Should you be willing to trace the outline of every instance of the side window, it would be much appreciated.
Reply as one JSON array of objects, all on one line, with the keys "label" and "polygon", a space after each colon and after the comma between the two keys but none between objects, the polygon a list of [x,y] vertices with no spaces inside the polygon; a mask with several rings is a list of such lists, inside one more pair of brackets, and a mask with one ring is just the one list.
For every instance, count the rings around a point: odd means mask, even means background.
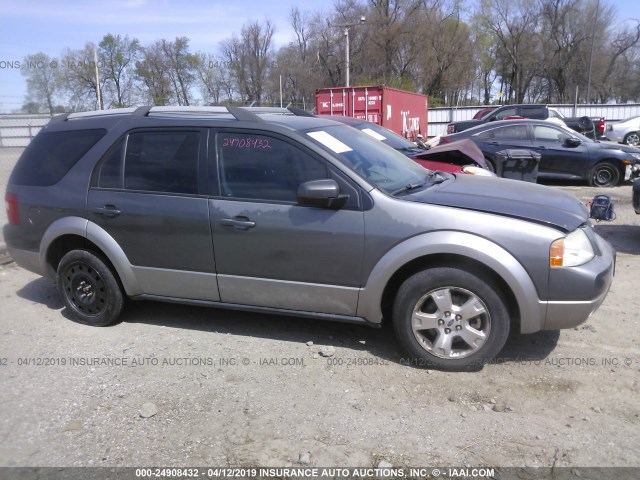
[{"label": "side window", "polygon": [[557,129],[551,127],[543,126],[534,126],[533,129],[534,134],[534,138],[536,141],[555,142],[562,142],[564,136],[563,132]]},{"label": "side window", "polygon": [[556,110],[551,108],[548,109],[549,117],[550,118],[562,118],[561,114]]},{"label": "side window", "polygon": [[200,140],[200,134],[196,132],[174,131],[145,131],[132,133],[128,136],[124,161],[124,188],[130,190],[194,194],[198,193],[198,163]]},{"label": "side window", "polygon": [[496,120],[501,120],[505,118],[505,117],[516,116],[517,114],[515,106],[514,108],[507,108],[497,113],[495,117]]},{"label": "side window", "polygon": [[527,140],[527,127],[524,125],[513,125],[511,126],[496,128],[490,130],[482,133],[477,136],[483,138],[499,140]]},{"label": "side window", "polygon": [[328,178],[328,171],[325,164],[299,148],[278,138],[261,135],[232,132],[218,133],[217,141],[220,189],[222,197],[228,197],[269,201],[295,202],[299,184],[311,180]]},{"label": "side window", "polygon": [[122,179],[122,168],[124,156],[125,139],[123,138],[110,148],[100,161],[97,168],[94,172],[91,183],[92,187],[105,188],[112,188],[121,189],[123,184]]},{"label": "side window", "polygon": [[10,178],[10,183],[14,184],[34,186],[50,186],[60,181],[66,174],[107,132],[103,129],[93,129],[89,130],[74,130],[53,132],[43,131],[37,135],[25,150],[16,165]]},{"label": "side window", "polygon": [[522,117],[534,119],[545,119],[545,107],[541,106],[535,106],[533,107],[521,107],[521,111],[520,114]]},{"label": "side window", "polygon": [[180,131],[144,131],[132,133],[120,140],[109,149],[100,161],[92,177],[93,187],[190,194],[198,194],[198,169],[200,142],[200,133]]}]

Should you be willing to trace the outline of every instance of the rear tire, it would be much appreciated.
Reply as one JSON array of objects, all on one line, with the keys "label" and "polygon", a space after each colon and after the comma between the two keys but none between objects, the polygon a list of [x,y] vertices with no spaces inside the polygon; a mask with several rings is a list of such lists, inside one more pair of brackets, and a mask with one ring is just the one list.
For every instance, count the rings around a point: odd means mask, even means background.
[{"label": "rear tire", "polygon": [[400,286],[393,307],[393,325],[399,341],[411,357],[408,364],[429,367],[449,371],[461,371],[478,369],[501,351],[508,337],[510,322],[505,302],[490,280],[460,269],[444,267],[425,270],[410,277]]},{"label": "rear tire", "polygon": [[621,175],[620,172],[616,166],[610,162],[600,162],[593,168],[590,179],[590,185],[598,187],[613,187],[619,184]]},{"label": "rear tire", "polygon": [[65,255],[60,262],[57,271],[57,288],[62,301],[75,320],[81,323],[93,326],[106,326],[117,322],[124,305],[124,296],[116,276],[103,258],[91,252],[84,250],[72,250]]},{"label": "rear tire", "polygon": [[640,145],[640,132],[630,132],[624,137],[623,142],[624,143],[628,145],[636,147]]}]

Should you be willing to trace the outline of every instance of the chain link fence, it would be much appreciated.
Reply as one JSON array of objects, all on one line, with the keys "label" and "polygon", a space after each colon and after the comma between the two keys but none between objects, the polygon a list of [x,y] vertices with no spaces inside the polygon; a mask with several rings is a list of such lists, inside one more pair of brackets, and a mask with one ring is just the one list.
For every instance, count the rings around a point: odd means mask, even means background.
[{"label": "chain link fence", "polygon": [[[50,119],[51,115],[0,115],[0,184],[3,195],[6,190],[6,186],[11,172],[17,160],[31,140]],[[0,209],[0,247],[5,244],[1,228],[7,221],[6,208]]]}]

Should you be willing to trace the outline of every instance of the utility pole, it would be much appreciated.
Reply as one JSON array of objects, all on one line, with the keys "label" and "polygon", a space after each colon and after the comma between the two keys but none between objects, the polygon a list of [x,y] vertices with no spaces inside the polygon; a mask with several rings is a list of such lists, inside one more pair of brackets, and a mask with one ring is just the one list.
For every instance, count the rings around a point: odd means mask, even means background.
[{"label": "utility pole", "polygon": [[96,87],[96,92],[98,107],[99,111],[104,109],[102,97],[100,85],[99,71],[98,60],[97,50],[97,46],[94,45],[94,63],[95,67]]},{"label": "utility pole", "polygon": [[350,28],[361,24],[364,24],[366,20],[366,16],[361,16],[358,22],[354,23],[349,23],[337,25],[333,25],[333,27],[340,28],[344,28],[344,35],[346,40],[345,57],[345,67],[346,71],[345,78],[346,87],[350,86],[350,53],[349,30]]},{"label": "utility pole", "polygon": [[595,37],[595,33],[598,17],[600,0],[597,0],[596,5],[595,19],[592,25],[591,40],[591,46],[589,66],[588,76],[587,93],[586,99],[585,103],[590,103],[590,95],[592,72],[592,68],[594,48]]}]

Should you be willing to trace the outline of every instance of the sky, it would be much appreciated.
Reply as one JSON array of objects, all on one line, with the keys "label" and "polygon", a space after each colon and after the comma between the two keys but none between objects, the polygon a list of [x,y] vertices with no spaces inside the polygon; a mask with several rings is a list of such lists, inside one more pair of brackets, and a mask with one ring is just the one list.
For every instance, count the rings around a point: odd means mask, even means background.
[{"label": "sky", "polygon": [[[221,41],[239,33],[243,25],[256,21],[270,20],[275,26],[274,45],[279,48],[293,39],[293,32],[289,24],[289,12],[295,4],[302,12],[332,11],[334,0],[101,0],[97,1],[63,0],[0,0],[0,112],[5,113],[19,109],[25,101],[26,82],[16,62],[22,62],[26,55],[42,52],[57,59],[65,49],[82,49],[86,42],[98,43],[107,33],[138,38],[144,46],[160,39],[174,40],[178,35],[190,38],[191,52],[216,52]],[[599,0],[603,3],[611,4],[617,9],[619,22],[640,17],[637,0]]]}]

